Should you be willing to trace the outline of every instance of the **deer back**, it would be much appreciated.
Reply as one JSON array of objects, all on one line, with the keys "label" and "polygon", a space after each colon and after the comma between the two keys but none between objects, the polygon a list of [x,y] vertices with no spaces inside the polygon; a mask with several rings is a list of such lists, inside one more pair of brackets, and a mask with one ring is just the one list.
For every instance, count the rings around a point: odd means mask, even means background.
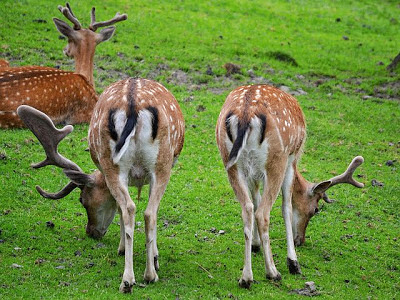
[{"label": "deer back", "polygon": [[49,116],[54,123],[64,122],[70,124],[86,122],[90,121],[92,109],[97,101],[97,96],[93,88],[84,76],[74,73],[52,68],[35,66],[17,67],[0,69],[0,128],[22,127],[23,125],[16,112],[19,105],[29,105],[36,108]]}]

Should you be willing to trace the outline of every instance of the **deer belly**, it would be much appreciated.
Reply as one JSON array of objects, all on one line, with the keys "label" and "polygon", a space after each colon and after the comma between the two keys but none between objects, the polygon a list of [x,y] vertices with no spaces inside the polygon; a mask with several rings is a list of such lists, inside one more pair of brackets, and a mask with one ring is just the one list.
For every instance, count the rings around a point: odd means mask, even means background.
[{"label": "deer belly", "polygon": [[129,186],[141,187],[144,185],[149,184],[150,180],[150,173],[142,166],[138,165],[134,165],[130,170],[129,177]]}]

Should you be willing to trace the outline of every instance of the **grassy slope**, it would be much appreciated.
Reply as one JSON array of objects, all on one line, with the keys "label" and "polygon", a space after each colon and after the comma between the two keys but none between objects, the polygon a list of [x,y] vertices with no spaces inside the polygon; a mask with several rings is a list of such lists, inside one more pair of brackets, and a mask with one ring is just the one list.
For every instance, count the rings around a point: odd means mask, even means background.
[{"label": "grassy slope", "polygon": [[[130,19],[117,25],[117,32],[111,41],[97,48],[95,77],[98,91],[124,76],[141,76],[157,79],[168,87],[180,102],[187,124],[185,147],[162,202],[159,215],[160,282],[149,286],[138,286],[134,291],[136,298],[184,298],[267,297],[292,298],[288,291],[302,287],[305,281],[314,280],[324,298],[396,298],[399,294],[399,223],[398,184],[400,117],[398,101],[373,98],[363,100],[362,95],[373,95],[387,83],[400,81],[398,75],[389,75],[378,62],[388,63],[399,51],[399,7],[392,0],[381,3],[370,1],[348,4],[326,1],[252,1],[156,1],[103,1],[97,8],[98,19],[110,18],[117,11],[128,13]],[[334,188],[329,195],[339,200],[333,205],[322,205],[322,211],[308,226],[306,246],[297,249],[303,276],[292,276],[287,272],[283,221],[280,214],[280,200],[274,205],[271,226],[272,246],[277,266],[284,279],[279,283],[272,283],[264,279],[262,255],[253,256],[253,270],[256,283],[249,291],[236,287],[243,261],[243,238],[239,207],[229,186],[214,140],[214,126],[224,99],[229,91],[238,85],[256,81],[248,75],[248,69],[277,85],[284,84],[295,90],[301,88],[309,94],[298,96],[308,122],[308,140],[300,168],[309,180],[322,180],[343,170],[354,155],[362,154],[367,160],[358,173],[367,184],[361,191],[347,186]],[[78,191],[59,201],[43,200],[34,189],[36,183],[54,191],[67,181],[58,169],[31,170],[28,165],[43,158],[42,150],[29,132],[22,130],[0,131],[0,151],[4,159],[0,160],[0,240],[0,294],[9,297],[48,297],[117,298],[124,260],[116,254],[119,236],[118,217],[103,240],[95,242],[84,235],[85,213],[78,200]],[[61,50],[65,43],[59,39],[50,17],[63,17],[49,1],[6,1],[0,3],[0,57],[7,57],[13,65],[37,64],[72,69],[71,61],[63,56]],[[60,151],[77,162],[88,172],[94,168],[85,149],[87,125],[79,125],[62,145]],[[143,217],[146,201],[142,199],[138,205],[134,263],[137,282],[142,283],[145,261]],[[88,21],[90,2],[83,1],[73,10],[85,25]],[[223,64],[231,61],[242,67],[242,73],[226,79]],[[272,57],[278,50],[289,55],[299,63],[297,67]],[[399,98],[398,88],[384,88],[384,98]],[[371,187],[372,178],[383,182],[385,187]],[[184,80],[176,80],[177,69],[184,72]],[[212,228],[225,230],[224,236],[211,232]],[[385,161],[398,159],[393,167],[386,166]],[[10,268],[13,263],[23,265],[21,269]],[[56,227],[48,228],[45,221],[52,221]],[[211,76],[205,73],[208,67],[215,73]],[[36,23],[37,18],[48,23]],[[206,111],[198,111],[201,104]]]}]

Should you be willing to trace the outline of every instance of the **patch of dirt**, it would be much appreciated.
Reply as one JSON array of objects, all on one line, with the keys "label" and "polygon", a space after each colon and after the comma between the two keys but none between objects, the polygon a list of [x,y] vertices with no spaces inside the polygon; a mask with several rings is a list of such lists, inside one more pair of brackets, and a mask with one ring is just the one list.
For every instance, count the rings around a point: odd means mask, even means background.
[{"label": "patch of dirt", "polygon": [[381,182],[375,179],[374,178],[371,182],[371,185],[374,187],[384,187],[384,183]]},{"label": "patch of dirt", "polygon": [[231,63],[225,63],[223,67],[225,68],[226,72],[226,76],[230,76],[232,74],[237,74],[241,73],[241,67],[238,65]]},{"label": "patch of dirt", "polygon": [[391,82],[383,83],[374,87],[374,89],[373,96],[377,98],[396,100],[400,101],[400,80],[399,80]]},{"label": "patch of dirt", "polygon": [[311,281],[305,283],[305,287],[302,289],[296,289],[289,292],[292,294],[296,294],[300,295],[307,296],[311,297],[320,295],[321,294],[317,291],[315,283]]},{"label": "patch of dirt", "polygon": [[189,79],[189,75],[183,71],[181,70],[175,70],[177,71],[173,71],[169,78],[167,79],[169,83],[175,84],[178,85],[184,85],[188,84],[191,79]]},{"label": "patch of dirt", "polygon": [[156,80],[157,77],[161,75],[167,71],[171,70],[170,69],[169,65],[161,63],[159,63],[155,68],[148,73],[147,78],[154,80]]},{"label": "patch of dirt", "polygon": [[310,73],[311,79],[312,86],[313,85],[317,87],[329,81],[336,79],[336,76],[329,75],[325,74],[318,74],[312,73],[311,75]]}]

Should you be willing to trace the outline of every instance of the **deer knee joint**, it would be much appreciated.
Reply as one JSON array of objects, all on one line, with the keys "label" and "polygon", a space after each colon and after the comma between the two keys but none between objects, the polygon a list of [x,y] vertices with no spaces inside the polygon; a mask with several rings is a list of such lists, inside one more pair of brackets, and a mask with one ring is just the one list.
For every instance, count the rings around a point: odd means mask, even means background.
[{"label": "deer knee joint", "polygon": [[127,206],[127,211],[130,216],[134,215],[136,212],[136,205],[131,201]]},{"label": "deer knee joint", "polygon": [[254,209],[254,207],[253,203],[249,202],[250,203],[246,203],[245,206],[245,210],[248,215],[253,213]]}]

